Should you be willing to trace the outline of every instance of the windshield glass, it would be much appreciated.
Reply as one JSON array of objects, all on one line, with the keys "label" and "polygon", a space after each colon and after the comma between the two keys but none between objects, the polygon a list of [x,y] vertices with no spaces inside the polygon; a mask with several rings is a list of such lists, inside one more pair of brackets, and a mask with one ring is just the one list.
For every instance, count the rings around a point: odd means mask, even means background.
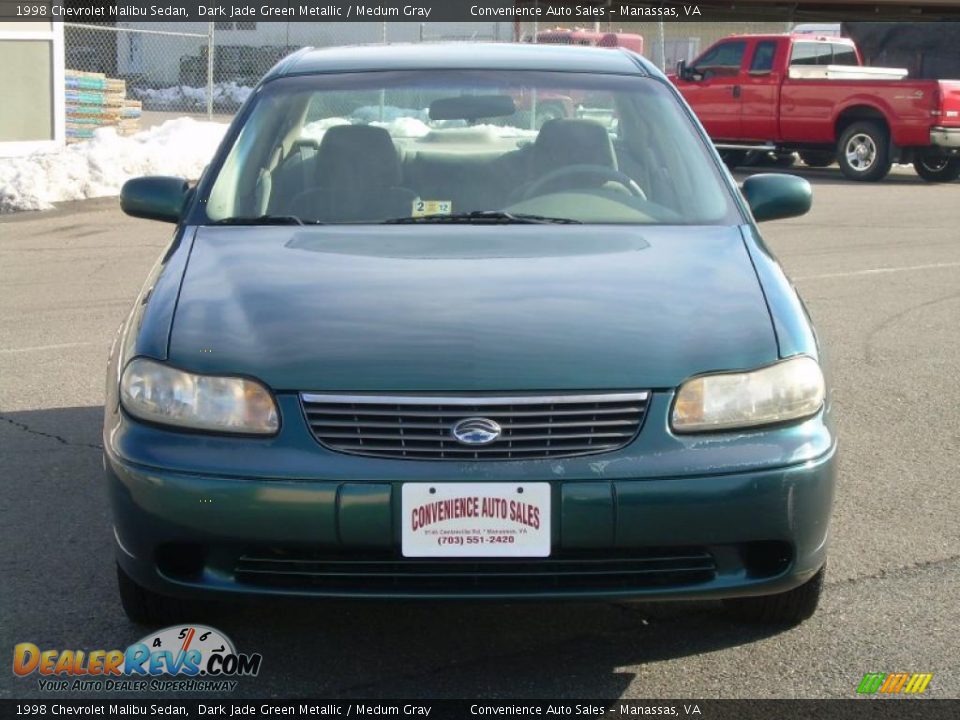
[{"label": "windshield glass", "polygon": [[293,77],[270,81],[262,87],[204,202],[209,221],[227,223],[255,219],[308,223],[455,222],[564,222],[646,224],[698,224],[737,223],[739,217],[717,168],[676,99],[659,81],[640,77],[550,72],[400,71]]}]

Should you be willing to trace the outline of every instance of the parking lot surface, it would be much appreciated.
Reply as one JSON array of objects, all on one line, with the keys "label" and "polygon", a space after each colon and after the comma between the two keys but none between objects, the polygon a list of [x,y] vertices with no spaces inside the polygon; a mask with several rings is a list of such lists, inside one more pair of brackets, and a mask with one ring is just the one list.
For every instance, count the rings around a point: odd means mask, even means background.
[{"label": "parking lot surface", "polygon": [[[933,672],[927,696],[960,697],[960,497],[957,466],[960,437],[960,185],[928,185],[904,168],[880,184],[850,183],[835,169],[796,170],[814,183],[814,210],[806,217],[763,225],[763,233],[800,289],[830,354],[841,440],[840,473],[826,592],[820,611],[801,627],[779,632],[742,626],[726,618],[715,604],[510,604],[259,603],[219,608],[209,622],[229,635],[241,652],[260,652],[265,657],[259,678],[242,680],[233,697],[711,697],[852,697],[864,672]],[[0,649],[28,641],[47,648],[122,649],[146,632],[125,620],[116,595],[109,514],[101,472],[100,433],[106,349],[144,278],[170,237],[173,226],[126,218],[114,198],[66,205],[50,212],[0,217],[0,548]],[[0,697],[41,696],[35,678],[22,680],[0,671]]]}]

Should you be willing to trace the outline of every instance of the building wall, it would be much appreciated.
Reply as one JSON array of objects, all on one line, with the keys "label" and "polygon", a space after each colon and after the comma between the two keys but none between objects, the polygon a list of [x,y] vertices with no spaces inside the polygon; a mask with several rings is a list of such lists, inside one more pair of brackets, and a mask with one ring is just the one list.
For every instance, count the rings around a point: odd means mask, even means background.
[{"label": "building wall", "polygon": [[0,156],[20,155],[35,151],[59,147],[64,139],[63,29],[58,23],[42,22],[0,22],[0,96],[3,100],[0,112]]}]

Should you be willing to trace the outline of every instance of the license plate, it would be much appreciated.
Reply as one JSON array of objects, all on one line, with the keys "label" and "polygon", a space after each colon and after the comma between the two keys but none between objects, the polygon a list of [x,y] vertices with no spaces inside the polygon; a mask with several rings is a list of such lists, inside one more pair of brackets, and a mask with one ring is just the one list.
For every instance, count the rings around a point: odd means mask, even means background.
[{"label": "license plate", "polygon": [[550,483],[505,483],[407,483],[402,486],[402,555],[406,557],[548,557],[551,549],[550,516]]}]

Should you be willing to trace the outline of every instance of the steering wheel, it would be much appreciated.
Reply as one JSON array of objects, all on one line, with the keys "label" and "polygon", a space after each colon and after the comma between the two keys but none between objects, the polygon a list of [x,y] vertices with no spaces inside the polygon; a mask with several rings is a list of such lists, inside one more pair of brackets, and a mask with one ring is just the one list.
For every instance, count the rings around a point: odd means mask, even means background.
[{"label": "steering wheel", "polygon": [[631,195],[644,200],[646,195],[636,182],[626,174],[607,166],[590,164],[576,164],[561,167],[548,172],[528,185],[522,193],[522,201],[543,193],[544,188],[561,180],[570,177],[584,176],[591,177],[599,180],[616,182],[626,188]]}]

